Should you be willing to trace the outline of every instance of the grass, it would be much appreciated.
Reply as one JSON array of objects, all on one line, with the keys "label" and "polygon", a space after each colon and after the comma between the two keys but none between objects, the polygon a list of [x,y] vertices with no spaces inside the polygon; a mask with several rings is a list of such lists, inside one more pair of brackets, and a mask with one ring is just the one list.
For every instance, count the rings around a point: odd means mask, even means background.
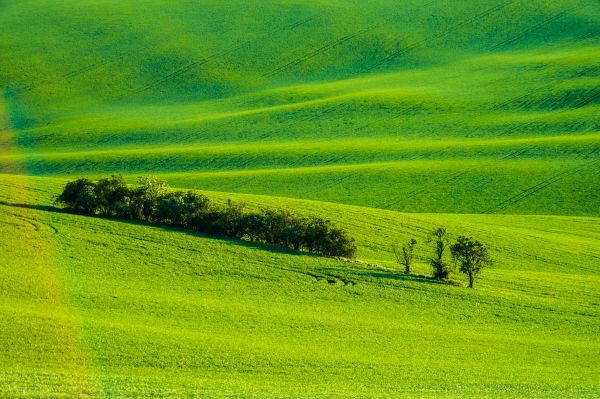
[{"label": "grass", "polygon": [[[0,2],[0,356],[0,397],[21,397],[410,398],[514,398],[599,397],[599,344],[600,174],[599,160],[600,8],[589,0],[476,1],[246,1],[164,1],[66,0]],[[141,174],[153,173],[169,180],[175,187],[199,189],[220,201],[230,198],[252,207],[283,207],[330,218],[357,238],[359,262],[349,263],[147,225],[65,214],[51,205],[67,178],[105,176],[120,171],[132,182]],[[495,262],[471,291],[459,275],[448,285],[429,279],[427,232],[440,225],[448,226],[451,236],[469,234],[489,245]],[[402,275],[392,258],[390,244],[417,238],[415,276]]]},{"label": "grass", "polygon": [[[267,1],[234,3],[225,10],[218,2],[205,2],[200,13],[195,2],[183,1],[168,7],[154,1],[145,9],[110,1],[94,1],[81,5],[65,0],[38,6],[31,2],[7,3],[1,21],[6,28],[0,44],[8,55],[0,61],[8,124],[17,156],[0,154],[0,172],[56,176],[114,173],[173,175],[179,185],[194,188],[307,198],[404,211],[586,215],[599,216],[596,199],[598,135],[599,38],[600,20],[597,7],[582,1],[489,2],[483,0],[457,4],[377,1],[368,6],[352,1],[341,10],[333,0],[282,5]],[[413,194],[423,184],[441,188],[445,194],[436,202]],[[544,187],[514,205],[498,206],[539,183]],[[583,169],[585,184],[566,178]],[[531,177],[522,175],[523,163],[531,164]],[[460,177],[459,185],[443,185]],[[341,170],[352,173],[348,179]]]},{"label": "grass", "polygon": [[[281,251],[239,242],[195,235],[179,230],[53,212],[50,198],[61,189],[62,180],[2,175],[1,202],[3,246],[0,317],[3,321],[0,384],[3,397],[53,396],[128,397],[132,396],[285,397],[551,397],[564,396],[593,397],[598,388],[598,290],[600,283],[594,267],[600,254],[598,219],[580,217],[423,214],[412,214],[299,200],[208,192],[214,198],[244,200],[251,206],[279,204],[301,212],[326,214],[356,235],[361,260],[370,264],[356,264]],[[458,286],[440,284],[424,277],[403,275],[393,264],[388,242],[414,236],[418,238],[416,274],[427,275],[425,232],[443,222],[453,234],[468,233],[489,243],[497,265],[486,271],[474,290],[465,289],[463,278],[457,276]],[[34,208],[17,207],[25,202]]]}]

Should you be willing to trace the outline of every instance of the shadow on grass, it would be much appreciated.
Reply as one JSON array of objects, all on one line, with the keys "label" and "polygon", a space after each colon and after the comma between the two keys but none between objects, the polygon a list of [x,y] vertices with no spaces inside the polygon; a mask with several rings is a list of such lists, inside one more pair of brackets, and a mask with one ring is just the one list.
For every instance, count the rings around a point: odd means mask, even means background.
[{"label": "shadow on grass", "polygon": [[[285,247],[257,242],[253,242],[215,234],[210,234],[162,224],[144,221],[112,217],[92,216],[70,211],[65,209],[49,205],[14,203],[0,201],[0,205],[56,213],[76,215],[111,221],[133,225],[151,227],[166,231],[182,233],[197,237],[217,240],[248,248],[280,254],[324,259],[324,257],[306,252],[298,251]],[[331,277],[333,282],[339,280],[345,284],[354,284],[359,280],[376,280],[380,279],[430,284],[449,285],[458,285],[458,283],[450,280],[440,280],[424,275],[408,274],[398,271],[380,269],[372,267],[358,267],[355,261],[346,261],[348,267],[343,269],[335,268],[315,268],[314,273],[298,270],[292,270],[320,279]]]},{"label": "shadow on grass", "polygon": [[26,204],[22,203],[13,203],[5,201],[0,201],[0,205],[25,209],[38,210],[42,211],[59,213],[68,214],[75,214],[77,213],[69,212],[64,209],[49,205]]},{"label": "shadow on grass", "polygon": [[206,233],[168,225],[159,223],[154,223],[145,221],[105,216],[91,216],[86,214],[70,211],[66,209],[48,205],[13,203],[5,201],[0,201],[0,205],[24,209],[37,210],[41,211],[82,216],[102,220],[108,220],[133,225],[151,227],[166,231],[178,232],[197,237],[220,240],[236,245],[281,254],[322,258],[321,256],[302,251],[298,251],[285,247],[263,243],[243,240],[222,235]]},{"label": "shadow on grass", "polygon": [[[442,285],[456,285],[460,284],[451,280],[440,280],[430,276],[419,274],[409,274],[399,271],[370,268],[362,268],[357,266],[346,269],[344,277],[352,279],[356,279],[379,280],[379,279],[410,282],[415,282],[427,284]],[[323,268],[318,270],[327,274],[339,273],[339,270],[333,269]]]}]

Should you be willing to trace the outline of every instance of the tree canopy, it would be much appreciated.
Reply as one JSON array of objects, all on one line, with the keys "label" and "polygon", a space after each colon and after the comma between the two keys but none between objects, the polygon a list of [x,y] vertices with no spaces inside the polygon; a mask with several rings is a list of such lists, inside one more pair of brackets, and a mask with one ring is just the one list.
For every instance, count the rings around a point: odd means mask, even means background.
[{"label": "tree canopy", "polygon": [[469,288],[473,288],[474,281],[478,276],[483,268],[491,264],[492,263],[487,249],[482,243],[469,237],[463,236],[459,236],[456,243],[451,246],[451,251],[454,258],[459,264],[459,270],[467,275],[469,279]]}]

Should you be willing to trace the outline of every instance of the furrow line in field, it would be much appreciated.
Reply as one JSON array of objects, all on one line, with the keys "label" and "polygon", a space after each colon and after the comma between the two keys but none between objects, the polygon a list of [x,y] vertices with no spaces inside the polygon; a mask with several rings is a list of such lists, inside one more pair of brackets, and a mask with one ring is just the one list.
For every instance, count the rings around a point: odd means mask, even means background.
[{"label": "furrow line in field", "polygon": [[[33,83],[16,90],[17,94],[19,94],[32,91],[40,87],[57,83],[58,79],[62,79],[68,81],[76,77],[110,64],[116,61],[127,57],[127,54],[121,54],[103,59],[65,73],[53,79],[44,80],[37,83]],[[136,50],[142,53],[153,46],[148,45]]]},{"label": "furrow line in field", "polygon": [[[202,58],[189,63],[173,70],[169,73],[143,86],[128,92],[121,95],[120,98],[128,97],[154,88],[172,79],[183,75],[196,67],[203,65],[225,55],[229,55],[239,50],[252,43],[253,43],[253,40],[248,40],[231,47],[212,56]],[[280,31],[284,31],[297,28],[315,19],[315,17],[311,17],[280,28]]]},{"label": "furrow line in field", "polygon": [[[116,61],[117,60],[122,59],[128,56],[128,54],[122,54],[115,56],[100,60],[63,74],[60,77],[68,81],[73,78],[104,66]],[[19,94],[31,91],[39,87],[51,84],[56,83],[56,79],[48,79],[35,84],[29,84],[15,90]],[[288,29],[294,29],[307,23],[316,18],[314,17],[311,17],[301,20],[289,26]],[[152,45],[147,45],[136,51],[141,52],[153,47]]]},{"label": "furrow line in field", "polygon": [[112,62],[121,57],[114,57],[94,63],[75,70],[62,75],[62,77],[66,79],[70,79],[83,74],[92,70],[97,69]]},{"label": "furrow line in field", "polygon": [[184,74],[196,66],[200,66],[206,64],[211,58],[206,58],[185,65],[160,78],[155,80],[144,86],[138,88],[120,96],[120,98],[123,98],[138,94],[156,87],[169,80]]},{"label": "furrow line in field", "polygon": [[[473,167],[461,172],[453,175],[449,178],[442,181],[434,182],[429,182],[429,184],[422,187],[413,191],[409,192],[407,196],[404,196],[401,198],[406,199],[413,198],[419,195],[430,192],[442,182],[451,182],[456,181],[463,177],[467,175],[474,170],[481,169]],[[512,152],[501,158],[501,160],[508,160],[516,158],[524,154],[527,150],[517,150]],[[402,200],[393,200],[395,201],[388,202],[381,205],[377,206],[378,208],[387,209],[395,205]],[[484,167],[493,164],[497,161],[490,161],[486,163],[485,162]],[[443,153],[442,151],[439,152]]]},{"label": "furrow line in field", "polygon": [[[376,206],[378,208],[384,209],[388,209],[402,201],[402,199],[398,199],[396,195],[393,200],[385,202]],[[424,187],[417,189],[410,192],[408,197],[404,196],[401,198],[411,198],[423,192],[427,192],[429,190],[433,187]],[[424,159],[424,155],[419,156],[418,154],[414,156],[406,159],[405,162],[415,161],[420,159]],[[438,155],[437,154],[441,155],[445,154],[443,150],[439,150],[430,154],[434,155]],[[428,185],[432,186],[435,184],[429,181]]]},{"label": "furrow line in field", "polygon": [[[364,28],[341,37],[320,47],[313,51],[291,60],[287,63],[264,74],[263,77],[271,77],[302,63],[308,60],[326,52],[331,49],[345,44],[349,41],[361,35],[379,28],[382,24],[373,24]],[[420,6],[423,8],[436,2],[434,1],[430,1]],[[387,21],[391,21],[396,17],[393,16],[383,19]]]},{"label": "furrow line in field", "polygon": [[348,35],[344,36],[326,44],[309,53],[292,60],[285,64],[263,75],[263,77],[271,77],[291,68],[328,51],[329,50],[344,44],[349,41],[365,33],[373,30],[377,28],[377,25],[372,25],[366,28]]},{"label": "furrow line in field", "polygon": [[571,11],[577,8],[573,8],[564,10],[544,20],[539,23],[529,27],[511,38],[497,44],[488,49],[490,51],[497,50],[497,49],[506,45],[511,44],[523,38],[529,34],[537,30],[542,28],[547,25],[563,17],[570,11]]},{"label": "furrow line in field", "polygon": [[[503,210],[537,193],[568,175],[572,175],[600,163],[600,159],[594,159],[594,158],[583,166],[577,166],[560,172],[534,185],[527,188],[494,206],[485,211],[485,213],[492,213],[499,210]],[[593,156],[598,154],[599,150],[595,149],[588,155]]]}]

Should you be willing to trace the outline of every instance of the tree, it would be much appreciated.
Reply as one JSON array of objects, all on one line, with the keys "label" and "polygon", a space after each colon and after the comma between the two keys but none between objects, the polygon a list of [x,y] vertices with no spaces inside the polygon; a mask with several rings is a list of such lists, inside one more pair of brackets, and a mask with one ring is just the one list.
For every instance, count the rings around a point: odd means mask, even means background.
[{"label": "tree", "polygon": [[264,215],[256,213],[245,213],[241,218],[239,222],[242,231],[243,237],[246,237],[249,241],[254,242],[260,240],[264,236],[265,228],[265,219]]},{"label": "tree", "polygon": [[138,181],[140,185],[133,193],[131,216],[135,219],[146,220],[151,221],[157,209],[158,203],[161,197],[165,196],[169,190],[169,186],[167,182],[158,178],[159,177],[147,175],[148,176],[141,176]]},{"label": "tree", "polygon": [[98,199],[95,192],[96,184],[89,179],[85,178],[80,178],[80,179],[67,183],[61,194],[57,198],[55,202],[64,205],[68,208],[76,212],[92,215],[95,214],[98,206]]},{"label": "tree", "polygon": [[468,288],[473,288],[474,281],[484,267],[492,264],[487,248],[483,244],[469,237],[464,236],[460,236],[455,244],[452,245],[450,249],[454,258],[460,265],[460,271],[468,276],[469,280]]},{"label": "tree", "polygon": [[102,215],[109,216],[121,214],[129,201],[130,191],[125,180],[122,175],[113,175],[109,178],[99,179],[94,188],[98,203],[98,212]]},{"label": "tree", "polygon": [[430,264],[433,269],[433,274],[436,279],[447,279],[451,271],[450,264],[444,260],[444,252],[449,242],[446,235],[447,229],[444,227],[439,227],[431,232],[429,242],[433,241],[435,245],[435,252],[434,257],[430,259]]},{"label": "tree", "polygon": [[392,247],[397,263],[404,265],[405,269],[405,273],[410,274],[413,257],[414,248],[417,243],[416,239],[412,238],[407,241],[405,245],[402,245],[401,251],[395,243]]}]

